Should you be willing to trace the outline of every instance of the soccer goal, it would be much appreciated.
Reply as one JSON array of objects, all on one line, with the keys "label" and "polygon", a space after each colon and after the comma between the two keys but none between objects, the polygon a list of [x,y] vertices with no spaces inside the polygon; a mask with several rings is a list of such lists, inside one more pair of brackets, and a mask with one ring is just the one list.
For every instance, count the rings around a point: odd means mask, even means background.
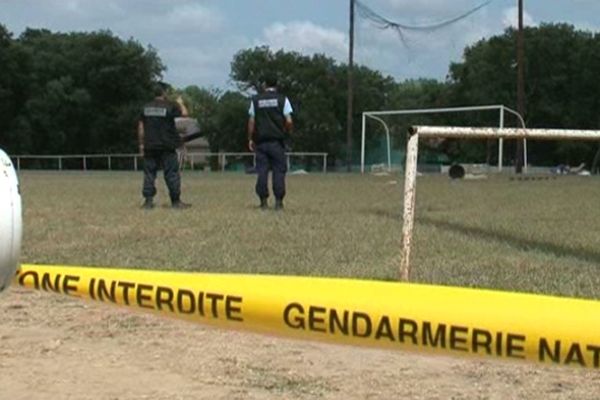
[{"label": "soccer goal", "polygon": [[600,140],[600,131],[594,130],[541,129],[507,128],[496,128],[490,127],[484,128],[470,127],[432,126],[413,126],[409,129],[406,153],[406,159],[404,189],[402,243],[402,251],[400,269],[400,278],[405,281],[410,281],[410,258],[413,233],[416,198],[416,185],[418,150],[419,138],[484,139],[513,139],[554,140]]},{"label": "soccer goal", "polygon": [[[362,113],[361,153],[361,173],[365,173],[365,161],[367,126],[367,119],[371,119],[380,123],[383,127],[386,135],[387,155],[387,167],[390,172],[392,168],[391,155],[391,140],[390,129],[383,117],[399,115],[408,116],[408,115],[429,114],[456,113],[461,113],[483,111],[495,111],[499,113],[498,124],[499,128],[504,128],[505,113],[509,113],[515,115],[518,119],[522,128],[526,128],[523,118],[515,111],[503,105],[481,105],[479,106],[471,106],[440,108],[411,109],[380,111],[367,111]],[[498,149],[498,170],[502,171],[503,145],[503,141],[500,137]],[[523,159],[525,167],[527,164],[527,148],[525,143],[523,151],[524,151]]]}]

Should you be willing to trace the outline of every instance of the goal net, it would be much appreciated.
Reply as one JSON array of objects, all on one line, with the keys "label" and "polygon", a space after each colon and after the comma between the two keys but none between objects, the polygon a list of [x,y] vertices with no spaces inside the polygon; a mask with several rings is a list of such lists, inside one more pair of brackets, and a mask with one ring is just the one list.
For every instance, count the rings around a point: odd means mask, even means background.
[{"label": "goal net", "polygon": [[[384,157],[370,157],[370,164],[384,165],[390,172],[393,168],[392,146],[393,137],[403,137],[408,127],[414,125],[454,125],[463,124],[474,125],[474,121],[479,120],[482,125],[489,126],[491,121],[495,122],[499,128],[503,128],[505,124],[505,116],[509,114],[517,116],[519,126],[524,127],[524,123],[521,117],[513,110],[502,105],[481,105],[473,106],[438,108],[412,109],[377,111],[367,111],[362,113],[361,146],[361,159],[360,163],[361,173],[365,173],[368,155],[375,153],[371,149],[367,154],[367,144],[370,143],[372,149],[374,136],[384,137]],[[497,148],[498,154],[497,158],[498,170],[502,170],[503,162],[503,141],[499,138]],[[524,160],[527,161],[525,148]]]}]

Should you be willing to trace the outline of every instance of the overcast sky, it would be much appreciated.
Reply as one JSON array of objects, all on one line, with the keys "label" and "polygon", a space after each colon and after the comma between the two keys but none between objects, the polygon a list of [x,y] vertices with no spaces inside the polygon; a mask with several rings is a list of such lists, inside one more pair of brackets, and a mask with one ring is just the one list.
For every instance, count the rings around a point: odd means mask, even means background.
[{"label": "overcast sky", "polygon": [[[229,74],[232,57],[238,50],[266,44],[273,49],[295,50],[305,54],[324,53],[342,62],[347,62],[349,0],[0,0],[0,22],[17,36],[27,27],[44,28],[59,32],[109,30],[123,39],[134,38],[145,46],[152,45],[168,68],[164,79],[180,87],[193,84],[206,87],[231,88]],[[444,29],[428,34],[406,33],[404,43],[395,32],[382,30],[358,15],[356,19],[356,62],[378,70],[399,80],[422,77],[444,79],[451,61],[460,61],[464,47],[486,37],[501,33],[508,26],[516,23],[516,0],[494,0],[491,4],[464,20]],[[439,22],[456,16],[480,4],[482,0],[360,0],[366,5],[393,22],[416,25]],[[600,31],[600,0],[525,0],[525,24],[536,25],[545,22],[567,22],[583,30]]]}]

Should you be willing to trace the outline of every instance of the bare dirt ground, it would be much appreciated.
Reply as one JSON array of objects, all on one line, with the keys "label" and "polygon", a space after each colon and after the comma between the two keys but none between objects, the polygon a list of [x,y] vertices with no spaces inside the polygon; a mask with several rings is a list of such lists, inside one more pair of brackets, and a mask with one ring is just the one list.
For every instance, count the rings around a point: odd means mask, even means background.
[{"label": "bare dirt ground", "polygon": [[122,400],[145,399],[394,399],[600,399],[600,372],[561,368],[542,368],[532,365],[486,362],[468,359],[455,359],[296,341],[213,329],[185,322],[146,315],[124,309],[14,287],[0,296],[0,399],[91,399]]}]

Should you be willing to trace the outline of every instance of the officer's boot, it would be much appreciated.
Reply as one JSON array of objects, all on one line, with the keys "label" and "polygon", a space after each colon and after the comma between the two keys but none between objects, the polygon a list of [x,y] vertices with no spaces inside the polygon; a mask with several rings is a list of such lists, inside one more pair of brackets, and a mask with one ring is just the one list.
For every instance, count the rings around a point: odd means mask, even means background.
[{"label": "officer's boot", "polygon": [[150,210],[154,208],[153,198],[151,197],[146,197],[143,206],[142,204],[142,208],[146,210]]},{"label": "officer's boot", "polygon": [[283,200],[281,199],[276,199],[275,206],[275,210],[279,211],[283,210],[284,206],[283,205]]},{"label": "officer's boot", "polygon": [[268,209],[268,205],[267,198],[260,198],[260,204],[259,208],[262,210],[264,210]]},{"label": "officer's boot", "polygon": [[177,200],[172,202],[172,208],[181,210],[182,209],[187,209],[191,207],[191,204],[185,203],[184,202],[180,200]]}]

